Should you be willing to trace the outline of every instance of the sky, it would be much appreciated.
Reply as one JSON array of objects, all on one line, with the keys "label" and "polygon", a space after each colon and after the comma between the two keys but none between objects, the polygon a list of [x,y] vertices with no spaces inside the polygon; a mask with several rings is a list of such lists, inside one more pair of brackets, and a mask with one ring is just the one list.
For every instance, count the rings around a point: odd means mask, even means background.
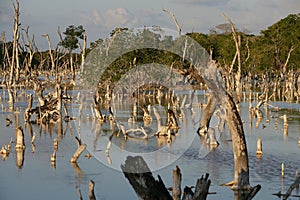
[{"label": "sky", "polygon": [[[198,32],[207,33],[217,25],[227,22],[222,15],[222,13],[229,17],[239,30],[247,30],[251,33],[256,34],[290,14],[295,14],[300,12],[300,0],[20,0],[20,16],[21,28],[25,28],[29,25],[29,33],[34,34],[36,43],[39,48],[47,49],[47,42],[45,38],[40,35],[48,33],[53,47],[58,43],[59,39],[57,32],[58,26],[63,32],[68,25],[82,25],[86,31],[88,39],[88,44],[100,38],[105,38],[109,37],[109,33],[116,27],[140,28],[146,26],[157,26],[176,30],[176,26],[170,15],[161,9],[164,8],[173,12],[182,28],[182,33],[193,32]],[[13,9],[12,2],[15,0],[0,0],[0,33],[4,32],[8,41],[12,39],[13,27]]]}]

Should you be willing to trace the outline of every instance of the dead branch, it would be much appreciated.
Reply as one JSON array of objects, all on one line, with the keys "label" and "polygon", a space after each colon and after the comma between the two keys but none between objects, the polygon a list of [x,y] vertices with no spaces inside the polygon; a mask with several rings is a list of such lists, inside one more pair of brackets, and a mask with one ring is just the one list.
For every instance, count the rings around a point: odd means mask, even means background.
[{"label": "dead branch", "polygon": [[26,64],[25,70],[26,68],[27,73],[30,73],[30,69],[29,69],[31,66],[34,55],[36,53],[36,49],[37,49],[35,45],[34,35],[32,35],[32,38],[30,38],[29,33],[29,27],[28,25],[26,29],[22,29],[25,31],[26,37],[28,44],[25,44],[24,38],[23,41],[27,50],[28,53],[29,51],[29,58]]},{"label": "dead branch", "polygon": [[291,48],[289,50],[285,63],[283,66],[283,74],[285,74],[288,63],[292,52],[293,51],[295,50],[295,47],[291,46]]},{"label": "dead branch", "polygon": [[181,33],[181,27],[178,22],[175,15],[172,11],[167,10],[164,8],[162,8],[163,11],[169,13],[173,20],[176,25],[179,35],[180,37]]}]

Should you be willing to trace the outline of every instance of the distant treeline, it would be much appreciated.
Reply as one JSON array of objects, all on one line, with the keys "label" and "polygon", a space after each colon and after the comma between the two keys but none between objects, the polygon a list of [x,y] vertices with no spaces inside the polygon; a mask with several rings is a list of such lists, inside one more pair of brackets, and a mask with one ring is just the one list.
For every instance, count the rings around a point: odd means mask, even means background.
[{"label": "distant treeline", "polygon": [[[241,38],[242,73],[244,74],[250,71],[254,74],[267,72],[276,73],[280,73],[285,64],[287,69],[300,69],[300,14],[292,14],[281,20],[264,30],[262,30],[260,35],[253,35],[238,31]],[[220,67],[229,67],[234,59],[236,52],[235,43],[232,36],[229,24],[223,24],[215,27],[220,31],[213,30],[208,34],[194,32],[186,34],[196,41],[209,52],[212,52],[212,58],[217,61]],[[140,57],[137,64],[158,62],[168,65],[175,64],[177,68],[183,69],[188,68],[189,64],[181,61],[179,57],[168,52],[161,51],[155,52],[150,49],[144,49],[137,52],[130,52],[120,58],[113,63],[112,69],[124,69],[131,65],[133,60]],[[51,70],[51,60],[48,51],[39,52],[35,53],[30,67],[47,70]],[[62,59],[56,59],[56,65],[61,66],[67,62],[63,59],[69,59],[71,54],[73,57],[75,67],[80,66],[81,58],[80,54],[71,52],[66,55],[57,49],[52,52]],[[0,66],[2,70],[10,68],[4,64],[5,52],[4,44],[6,46],[11,57],[13,45],[11,41],[5,44],[1,41],[0,46]],[[22,69],[22,63],[26,62],[27,54],[26,49],[20,49],[20,66]],[[90,43],[90,47],[87,49],[86,54],[105,40],[101,39]],[[117,28],[110,33],[113,35]],[[171,39],[166,37],[165,40]]]}]

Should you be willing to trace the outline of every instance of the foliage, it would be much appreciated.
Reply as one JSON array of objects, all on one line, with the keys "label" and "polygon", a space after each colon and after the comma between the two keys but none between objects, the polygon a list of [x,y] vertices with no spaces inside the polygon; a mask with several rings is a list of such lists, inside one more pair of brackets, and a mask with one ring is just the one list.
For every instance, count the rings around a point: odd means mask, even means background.
[{"label": "foliage", "polygon": [[291,55],[290,62],[290,66],[299,68],[300,44],[300,14],[292,14],[283,19],[269,27],[267,30],[261,30],[262,36],[262,40],[266,47],[265,56],[269,58],[274,63],[271,63],[275,70],[280,69],[284,63],[289,52],[291,48],[295,49]]},{"label": "foliage", "polygon": [[84,36],[83,35],[85,31],[82,25],[77,26],[71,25],[70,26],[69,25],[63,33],[65,36],[65,37],[62,42],[61,40],[60,46],[61,45],[70,50],[77,49],[78,47],[78,39],[83,39]]},{"label": "foliage", "polygon": [[[292,14],[265,29],[261,31],[261,35],[251,35],[241,32],[237,32],[241,37],[242,72],[246,73],[250,72],[254,73],[269,72],[280,73],[290,50],[293,49],[287,67],[289,69],[300,69],[300,14]],[[150,48],[148,49],[142,49],[126,53],[112,63],[107,74],[111,80],[117,80],[127,67],[132,67],[134,58],[136,61],[136,65],[147,63],[159,63],[171,66],[172,62],[177,69],[187,69],[189,64],[181,61],[179,57],[169,52],[159,51]],[[235,55],[236,51],[234,42],[232,36],[231,31],[224,31],[220,33],[212,31],[208,34],[194,32],[186,34],[195,40],[204,48],[209,52],[212,50],[212,57],[219,63],[221,67],[230,66]],[[78,48],[79,40],[83,38],[84,30],[83,26],[69,25],[63,33],[65,36],[60,44],[62,46],[70,51],[71,55],[78,59],[74,62],[80,62],[80,57],[75,54],[71,53],[74,49]],[[171,37],[165,36],[163,39],[160,34],[151,32],[144,28],[143,33],[135,33],[135,40],[139,40],[140,34],[147,35],[151,38],[144,41],[138,41],[146,45],[159,42],[166,46],[179,47]],[[32,67],[49,68],[50,64],[49,54],[46,52],[37,52],[34,56]],[[108,39],[104,40],[100,38],[94,42],[90,42],[90,46],[87,50],[87,56],[92,49],[107,45]],[[116,28],[110,32],[111,39],[117,32],[126,32],[129,34],[134,34],[127,28]],[[9,64],[3,60],[4,56],[4,46],[1,42],[0,54],[1,68]],[[126,46],[126,44],[132,42],[125,39],[133,36],[128,37],[124,34],[121,46]],[[11,42],[6,42],[7,49],[11,58],[12,47]],[[20,53],[20,64],[26,57],[27,51]],[[220,29],[228,29],[227,23],[216,26]],[[66,61],[61,59],[57,61],[57,65]],[[56,51],[52,51],[59,56],[63,52]],[[235,63],[233,70],[237,69],[237,63]],[[110,74],[115,74],[115,76],[109,75]]]}]

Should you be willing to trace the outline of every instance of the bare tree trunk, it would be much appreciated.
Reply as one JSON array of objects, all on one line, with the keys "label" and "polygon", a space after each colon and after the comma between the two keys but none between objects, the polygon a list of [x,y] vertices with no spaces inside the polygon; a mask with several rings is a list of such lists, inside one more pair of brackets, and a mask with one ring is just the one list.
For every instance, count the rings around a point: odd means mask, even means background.
[{"label": "bare tree trunk", "polygon": [[[19,7],[19,2],[20,1],[16,0],[16,4],[13,3],[14,11],[14,22],[13,41],[13,46],[12,59],[10,73],[10,78],[9,85],[12,85],[14,81],[19,81],[18,80],[19,72],[19,68],[18,49],[19,30],[18,29],[20,24],[19,23],[19,14],[20,16]],[[16,75],[14,80],[14,74]],[[16,67],[15,65],[16,62]]]},{"label": "bare tree trunk", "polygon": [[201,117],[200,126],[198,131],[196,132],[202,136],[206,133],[209,127],[209,124],[212,116],[217,106],[217,99],[211,95],[210,94],[207,105],[204,110]]},{"label": "bare tree trunk", "polygon": [[51,61],[51,73],[53,73],[55,68],[55,64],[53,55],[52,51],[50,38],[48,34],[46,34],[41,36],[46,37],[48,44],[49,53]]},{"label": "bare tree trunk", "polygon": [[[241,119],[235,103],[233,99],[228,92],[225,91],[220,82],[219,83],[220,78],[207,76],[205,77],[205,81],[208,87],[217,100],[225,108],[226,112],[226,120],[228,128],[231,133],[232,137],[233,150],[234,156],[234,180],[229,184],[225,184],[232,186],[233,189],[244,189],[250,187],[249,182],[249,173],[248,156],[246,143],[245,136],[243,128],[242,120]],[[217,67],[213,60],[211,61],[208,66],[207,70],[216,74]]]},{"label": "bare tree trunk", "polygon": [[234,173],[233,188],[242,189],[246,189],[250,186],[249,181],[249,173],[248,156],[246,142],[243,127],[242,121],[238,112],[236,106],[232,97],[226,92],[225,101],[225,107],[227,115],[226,120],[227,124],[232,136],[232,140],[234,155]]},{"label": "bare tree trunk", "polygon": [[236,52],[238,64],[238,70],[235,78],[236,80],[236,89],[237,93],[241,92],[241,82],[240,84],[241,78],[241,46],[241,39],[240,35],[237,35],[236,30],[233,23],[232,22],[223,12],[223,17],[228,21],[231,26],[233,38],[235,43],[236,48]]},{"label": "bare tree trunk", "polygon": [[181,185],[182,175],[180,171],[180,169],[177,165],[175,170],[173,170],[173,181],[172,194],[173,200],[180,200],[181,194]]},{"label": "bare tree trunk", "polygon": [[83,38],[83,47],[82,49],[80,43],[78,44],[80,45],[78,45],[81,52],[81,65],[80,70],[82,73],[84,69],[85,59],[86,53],[87,37],[85,32],[84,31]]},{"label": "bare tree trunk", "polygon": [[287,67],[291,54],[291,53],[295,48],[292,46],[289,51],[287,57],[285,64],[284,63],[283,68],[282,71],[283,69],[283,74],[287,73],[286,72]]},{"label": "bare tree trunk", "polygon": [[[3,31],[2,36],[3,48],[5,52],[4,55],[4,59],[3,57],[4,62],[7,61],[8,65],[8,66],[12,66],[8,51],[8,48],[6,44],[6,39],[5,34]],[[5,67],[4,70],[6,70]]]},{"label": "bare tree trunk", "polygon": [[132,157],[128,156],[126,160],[124,165],[121,165],[122,170],[125,176],[128,180],[132,186],[136,193],[139,198],[139,199],[148,200],[154,200],[152,199],[161,200],[172,200],[172,198],[159,175],[158,176],[158,180],[155,180],[149,168],[142,157],[140,156]]}]

